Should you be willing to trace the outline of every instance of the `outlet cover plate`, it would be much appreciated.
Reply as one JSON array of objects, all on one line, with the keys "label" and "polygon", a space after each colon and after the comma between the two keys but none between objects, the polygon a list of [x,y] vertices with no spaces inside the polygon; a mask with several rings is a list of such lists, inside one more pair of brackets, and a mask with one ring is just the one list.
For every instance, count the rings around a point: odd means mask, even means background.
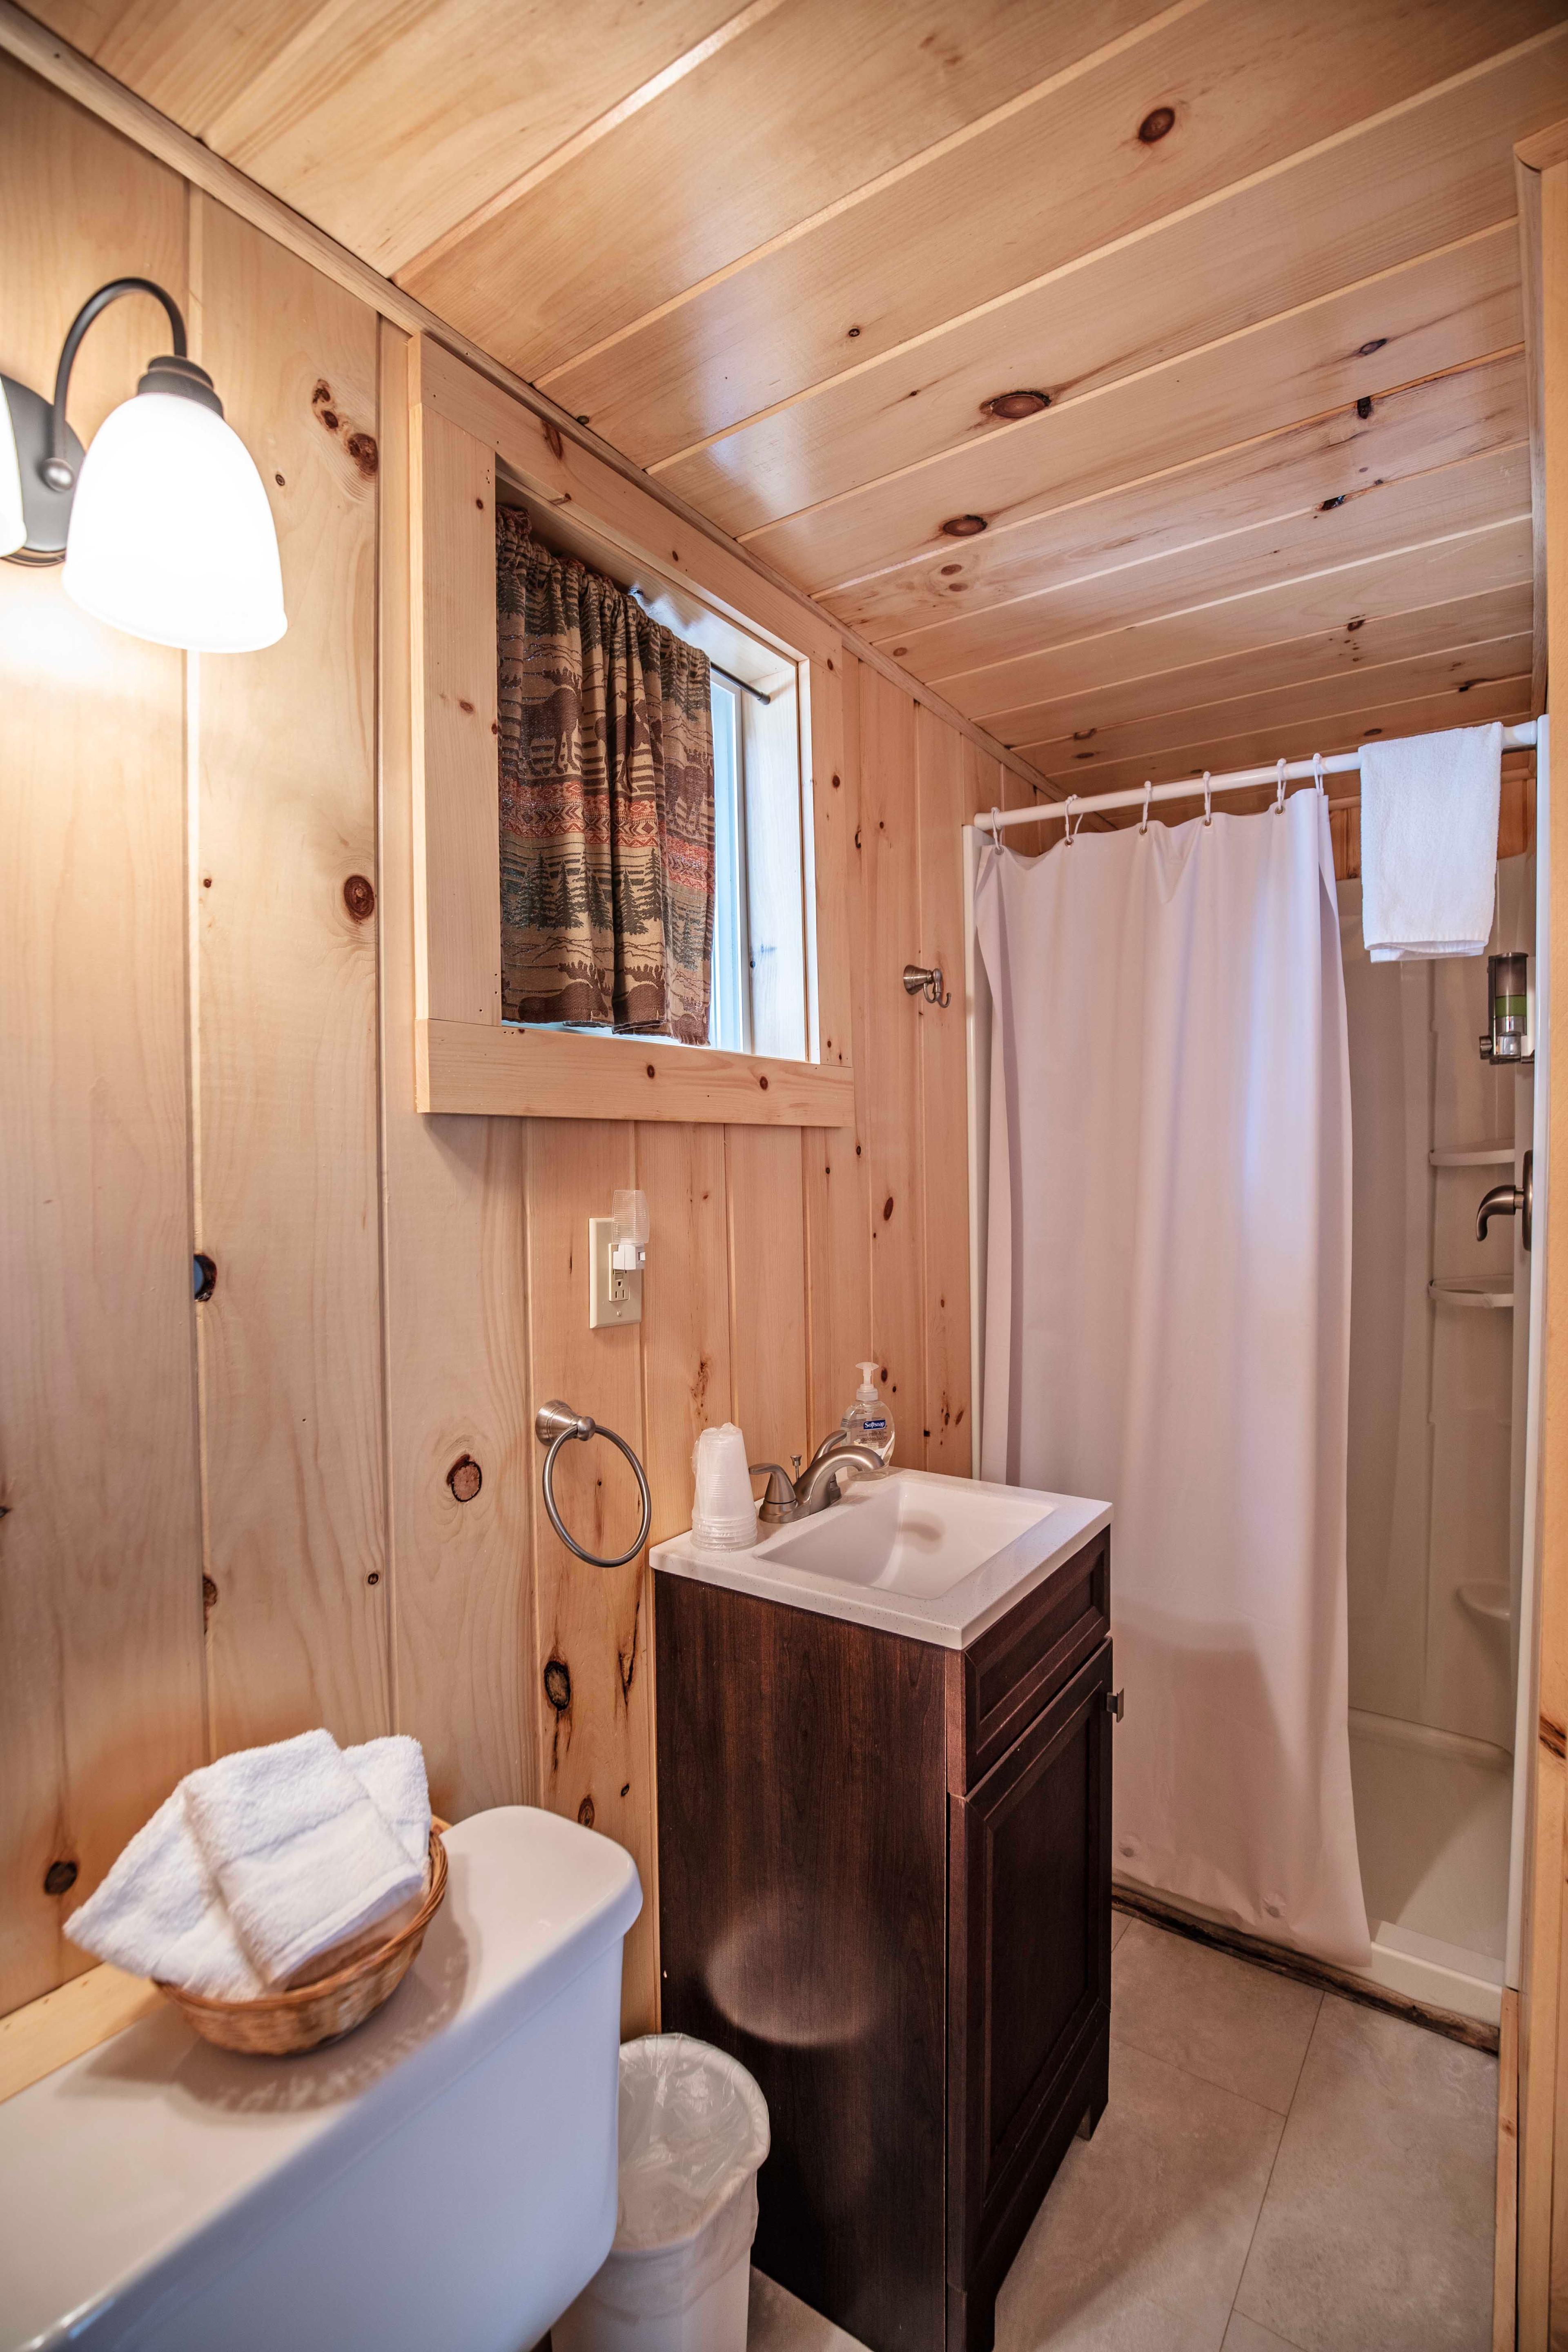
[{"label": "outlet cover plate", "polygon": [[616,1270],[611,1264],[614,1218],[589,1218],[590,1329],[641,1323],[643,1273]]}]

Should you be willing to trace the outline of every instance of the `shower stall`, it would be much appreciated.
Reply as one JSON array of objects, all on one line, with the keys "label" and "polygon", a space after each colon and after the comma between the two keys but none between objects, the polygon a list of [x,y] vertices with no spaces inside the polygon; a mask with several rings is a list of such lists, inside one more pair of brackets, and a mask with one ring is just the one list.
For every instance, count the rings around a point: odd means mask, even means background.
[{"label": "shower stall", "polygon": [[[1437,2005],[1495,2020],[1508,1970],[1514,1741],[1525,1538],[1532,1250],[1523,1213],[1491,1213],[1478,1234],[1479,1206],[1501,1186],[1510,1209],[1534,1180],[1534,1066],[1482,1059],[1481,1036],[1489,1034],[1487,960],[1372,964],[1362,942],[1360,881],[1339,884],[1352,1101],[1352,1284],[1347,1538],[1351,1750],[1358,1843],[1376,1982]],[[1537,856],[1500,860],[1491,951],[1534,951]]]},{"label": "shower stall", "polygon": [[[1482,1049],[1491,1010],[1488,957],[1372,964],[1363,945],[1359,879],[1337,884],[1338,940],[1344,982],[1351,1132],[1350,1360],[1344,1579],[1348,1624],[1348,1727],[1355,1843],[1372,1951],[1359,1973],[1394,1995],[1495,2023],[1504,1985],[1518,1985],[1526,1829],[1523,1775],[1513,1767],[1533,1738],[1534,1612],[1547,1135],[1535,1117],[1535,1061],[1489,1058]],[[973,924],[984,830],[965,827],[972,1299],[975,1471],[984,1449],[986,1282],[1011,1277],[988,1246],[987,1203],[994,1209],[993,1032],[1005,1042]],[[1545,1069],[1549,734],[1544,720],[1505,740],[1537,745],[1533,846],[1500,861],[1490,953],[1529,957],[1531,1041]],[[1129,1865],[1142,1893],[1268,1937],[1268,1924],[1194,1902],[1145,1868]],[[1171,798],[1188,787],[1154,788],[1120,802]],[[1042,1000],[1028,1008],[1026,1031],[1052,1012]],[[1214,794],[1257,776],[1209,780]],[[1483,1233],[1477,1232],[1482,1201],[1498,1192]],[[1532,1193],[1534,1234],[1522,1210]],[[1352,756],[1320,767],[1351,770]]]}]

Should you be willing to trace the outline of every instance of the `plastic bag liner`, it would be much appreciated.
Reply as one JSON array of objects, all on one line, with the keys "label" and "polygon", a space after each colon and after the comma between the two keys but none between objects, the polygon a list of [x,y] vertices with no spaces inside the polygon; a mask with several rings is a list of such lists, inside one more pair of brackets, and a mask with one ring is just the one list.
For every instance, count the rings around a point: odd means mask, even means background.
[{"label": "plastic bag liner", "polygon": [[756,2175],[770,2148],[766,2102],[751,2074],[730,2056],[689,2036],[649,2035],[623,2046],[620,2056],[618,2219],[612,2252],[589,2291],[594,2299],[626,2317],[663,2315],[688,2307],[750,2249],[757,2224]]}]

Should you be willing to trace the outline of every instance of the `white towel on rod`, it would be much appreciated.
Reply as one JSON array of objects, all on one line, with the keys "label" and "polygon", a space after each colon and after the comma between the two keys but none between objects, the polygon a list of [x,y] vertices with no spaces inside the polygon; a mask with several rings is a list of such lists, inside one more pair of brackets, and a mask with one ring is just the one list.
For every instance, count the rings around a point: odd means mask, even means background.
[{"label": "white towel on rod", "polygon": [[1363,940],[1373,962],[1483,954],[1493,920],[1503,727],[1496,723],[1361,746],[1361,854]]},{"label": "white towel on rod", "polygon": [[[80,1948],[136,1975],[155,1977],[213,1998],[248,2000],[269,1990],[247,1952],[191,1826],[184,1780],[124,1848],[98,1888],[67,1922],[66,1932]],[[343,1755],[409,1861],[417,1864],[422,1892],[431,1815],[423,1755],[417,1742],[404,1735],[363,1743]],[[375,1923],[379,1932],[391,1932],[395,1921],[390,1913]]]}]

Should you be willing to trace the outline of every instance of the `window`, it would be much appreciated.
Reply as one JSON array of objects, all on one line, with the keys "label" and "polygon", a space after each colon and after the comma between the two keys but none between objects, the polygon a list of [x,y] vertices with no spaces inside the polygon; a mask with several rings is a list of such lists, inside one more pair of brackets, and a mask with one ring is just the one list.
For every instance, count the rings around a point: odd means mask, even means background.
[{"label": "window", "polygon": [[[417,338],[409,359],[410,419],[418,457],[413,544],[412,791],[416,873],[415,1101],[421,1113],[841,1128],[854,1119],[854,1077],[840,1036],[816,1059],[817,887],[828,892],[830,984],[837,1005],[847,982],[839,967],[847,849],[837,804],[815,800],[806,742],[822,773],[837,765],[837,634],[721,545],[678,527],[665,509],[585,451],[563,446],[543,423],[427,338]],[[509,829],[505,793],[533,762],[502,781],[496,750],[503,719],[496,505],[520,504],[562,550],[645,601],[649,614],[700,649],[735,694],[721,707],[727,881],[718,1017],[730,1032],[749,1019],[751,1053],[711,1045],[708,987],[673,1010],[685,1030],[542,1024],[508,1011],[507,941],[527,925],[498,892],[497,842]],[[544,959],[512,971],[513,1001],[563,993],[539,985]],[[704,968],[714,906],[705,907],[696,963],[678,942],[679,983]],[[685,857],[685,908],[709,887],[710,861]]]},{"label": "window", "polygon": [[797,688],[792,675],[758,685],[714,670],[711,675],[715,804],[715,908],[710,1045],[731,1050],[796,1061],[807,1058],[808,1044],[802,775]]},{"label": "window", "polygon": [[752,997],[742,730],[739,690],[713,673],[711,678],[715,811],[715,898],[709,1042],[718,1048],[741,1053],[752,1052]]}]

